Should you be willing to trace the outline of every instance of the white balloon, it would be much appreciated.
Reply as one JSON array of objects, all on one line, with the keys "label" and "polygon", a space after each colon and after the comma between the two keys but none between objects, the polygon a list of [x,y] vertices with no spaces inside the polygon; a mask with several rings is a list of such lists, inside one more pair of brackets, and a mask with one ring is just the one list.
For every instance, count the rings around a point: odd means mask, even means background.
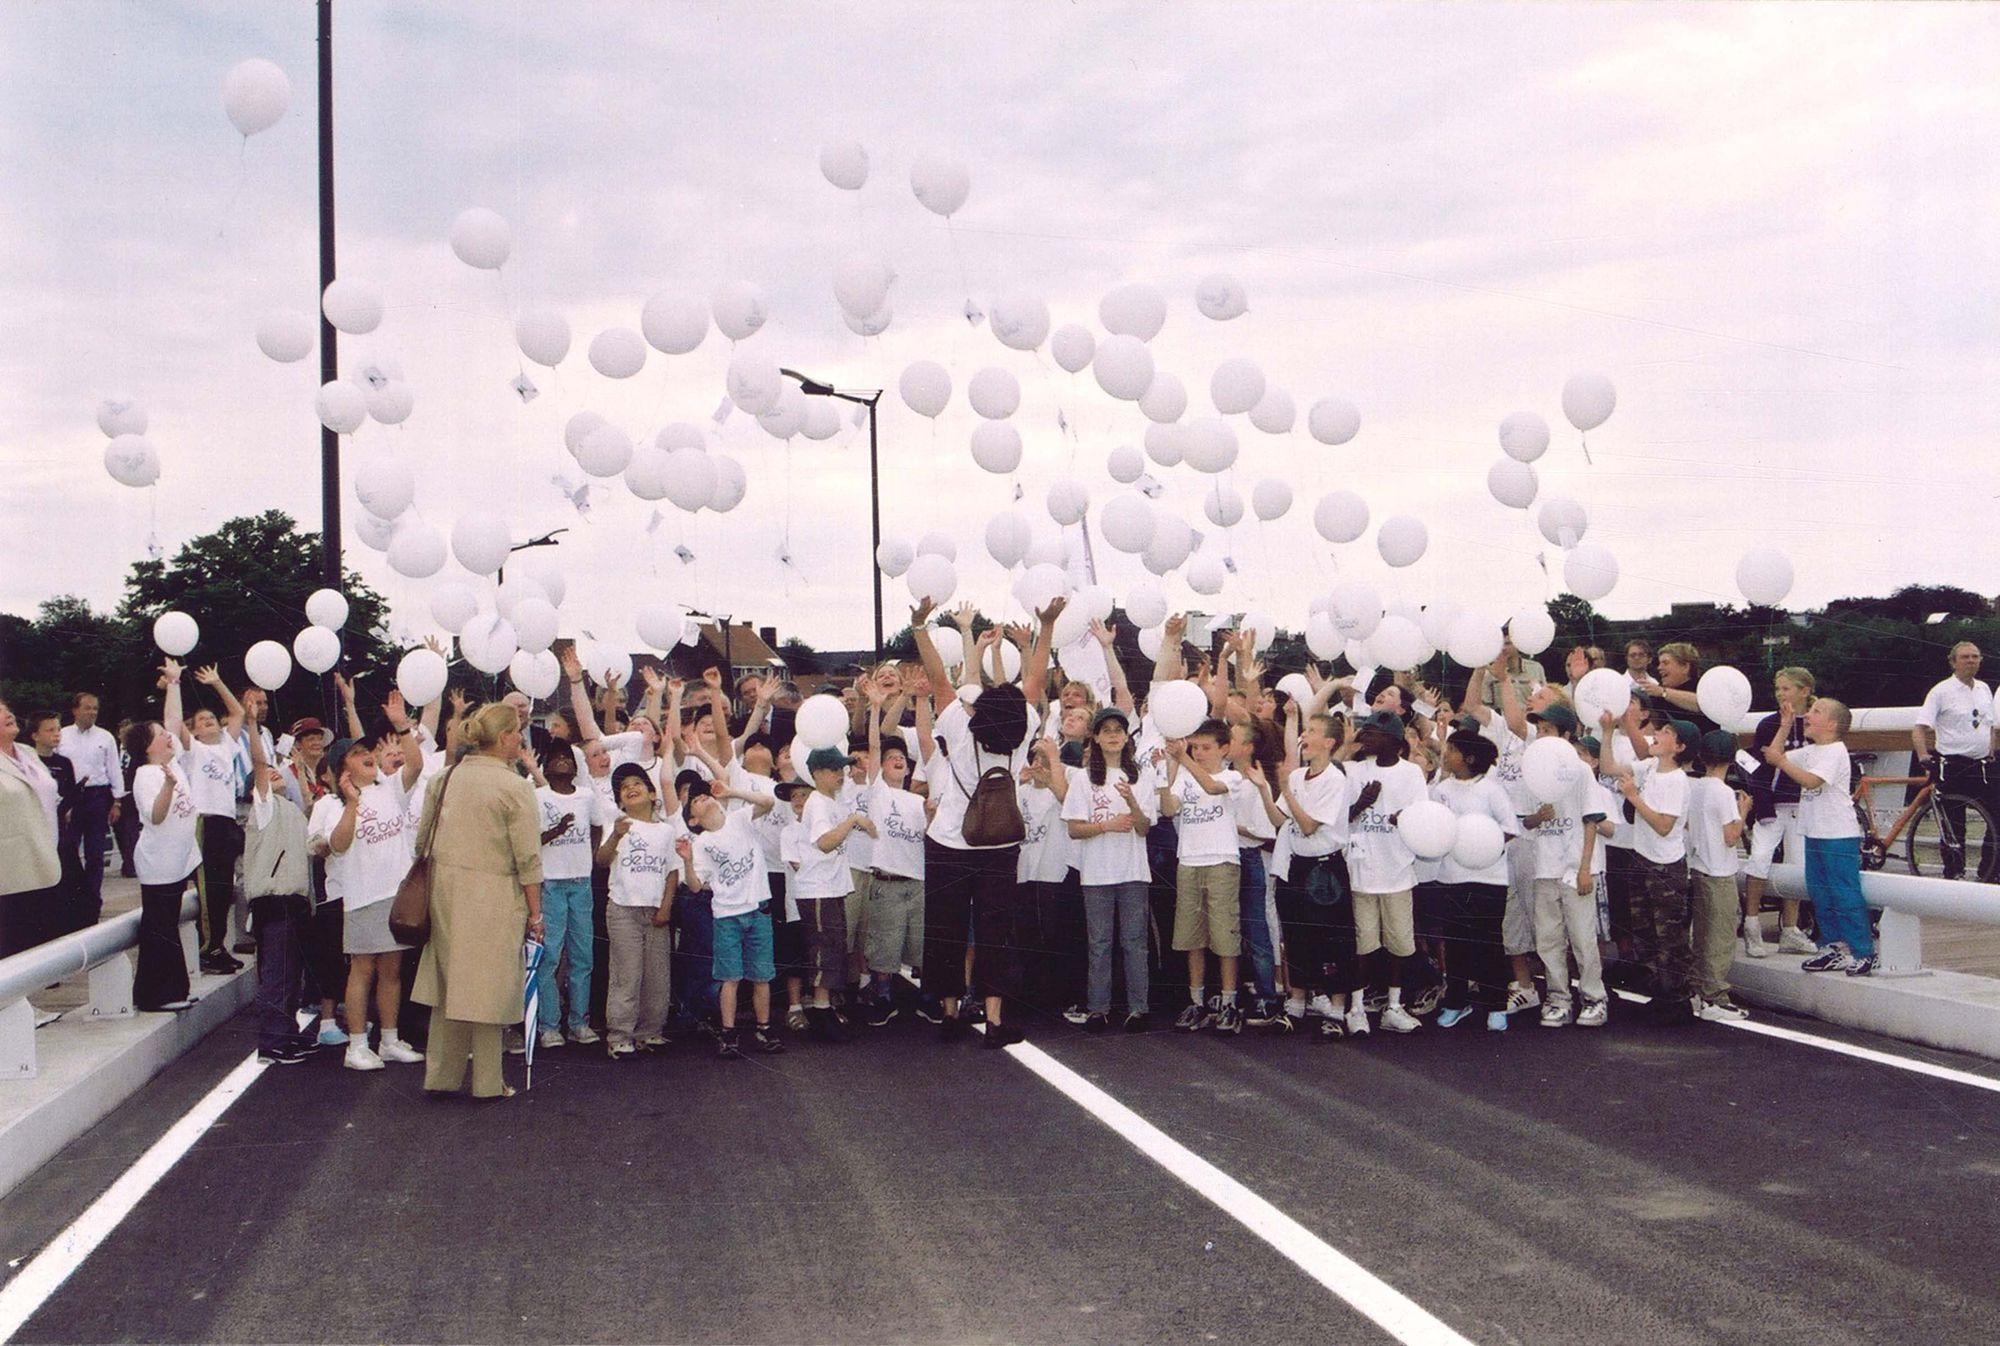
[{"label": "white balloon", "polygon": [[1088,636],[1090,617],[1079,603],[1080,594],[1072,596],[1052,627],[1051,644],[1058,653],[1071,644]]},{"label": "white balloon", "polygon": [[558,635],[559,615],[555,607],[542,597],[529,596],[517,603],[509,620],[514,628],[519,649],[528,652],[546,651]]},{"label": "white balloon", "polygon": [[1204,316],[1215,321],[1229,321],[1247,312],[1247,298],[1243,286],[1232,276],[1222,273],[1213,273],[1204,277],[1197,285],[1195,294],[1197,309]]},{"label": "white balloon", "polygon": [[568,320],[561,311],[551,306],[542,305],[524,308],[515,322],[514,330],[517,347],[530,362],[550,367],[559,364],[569,352],[572,340],[572,331]]},{"label": "white balloon", "polygon": [[662,292],[649,297],[642,306],[640,317],[640,331],[647,344],[662,353],[676,355],[692,352],[705,340],[710,324],[710,308],[696,295],[680,292]]},{"label": "white balloon", "polygon": [[1245,505],[1240,492],[1217,479],[1204,496],[1203,506],[1206,517],[1219,528],[1229,528],[1241,521],[1245,511]]},{"label": "white balloon", "polygon": [[677,605],[654,602],[641,606],[634,614],[635,630],[641,642],[650,648],[663,652],[670,652],[678,646],[686,629],[687,617],[686,611]]},{"label": "white balloon", "polygon": [[1193,434],[1188,427],[1178,424],[1152,424],[1147,427],[1144,439],[1146,455],[1163,468],[1175,466],[1184,461],[1186,448]]},{"label": "white balloon", "polygon": [[1498,863],[1505,851],[1505,834],[1498,823],[1484,814],[1473,813],[1456,816],[1456,838],[1450,852],[1455,863],[1467,871],[1482,871]]},{"label": "white balloon", "polygon": [[629,436],[619,427],[607,423],[599,426],[586,436],[576,450],[575,458],[586,474],[596,478],[609,478],[624,472],[632,460],[636,447]]},{"label": "white balloon", "polygon": [[1701,713],[1722,728],[1735,731],[1749,714],[1753,698],[1750,681],[1740,670],[1729,666],[1715,666],[1705,671],[1698,680],[1696,691],[1698,707]]},{"label": "white balloon", "polygon": [[870,315],[858,316],[843,310],[841,319],[850,330],[861,337],[875,337],[887,330],[893,322],[893,305],[885,303],[881,309]]},{"label": "white balloon", "polygon": [[1163,327],[1166,316],[1165,299],[1155,287],[1144,283],[1132,283],[1114,289],[1102,297],[1099,308],[1100,321],[1107,332],[1149,342]]},{"label": "white balloon", "polygon": [[1365,640],[1372,636],[1385,615],[1379,591],[1364,581],[1344,580],[1335,584],[1329,593],[1331,624],[1343,640]]},{"label": "white balloon", "polygon": [[975,374],[967,385],[968,401],[977,414],[989,420],[1003,420],[1013,415],[1020,405],[1021,393],[1018,381],[1011,372],[995,367],[986,367]]},{"label": "white balloon", "polygon": [[1290,393],[1281,388],[1267,387],[1263,397],[1250,409],[1248,418],[1255,428],[1267,434],[1285,434],[1292,430],[1296,421],[1296,405]]},{"label": "white balloon", "polygon": [[1525,509],[1533,502],[1538,490],[1538,476],[1533,465],[1508,457],[1503,457],[1493,463],[1488,472],[1487,481],[1489,492],[1496,501],[1509,508]]},{"label": "white balloon", "polygon": [[948,670],[956,669],[964,663],[965,647],[962,635],[956,628],[946,625],[940,625],[929,628],[932,641],[941,661]]},{"label": "white balloon", "polygon": [[390,425],[402,424],[412,414],[414,406],[414,393],[406,382],[390,381],[377,388],[367,388],[365,395],[369,415],[379,423]]},{"label": "white balloon", "polygon": [[1351,491],[1336,490],[1322,497],[1314,509],[1314,527],[1324,539],[1337,544],[1355,541],[1366,529],[1369,518],[1368,506],[1360,497]]},{"label": "white balloon", "polygon": [[513,625],[496,613],[481,613],[470,622],[460,634],[458,644],[460,655],[473,667],[484,674],[495,675],[508,668],[519,647]]},{"label": "white balloon", "polygon": [[1240,414],[1250,411],[1265,394],[1267,383],[1261,367],[1255,361],[1239,357],[1223,361],[1212,374],[1210,388],[1211,400],[1217,411],[1223,415]]},{"label": "white balloon", "polygon": [[195,620],[187,614],[179,611],[169,611],[156,618],[152,627],[152,636],[157,647],[169,657],[181,658],[194,648],[199,638],[199,629]]},{"label": "white balloon", "polygon": [[506,219],[491,209],[475,207],[463,211],[453,220],[449,237],[452,250],[462,262],[474,268],[496,270],[502,267],[510,255],[513,242],[511,228]]},{"label": "white balloon", "polygon": [[1140,628],[1156,627],[1163,622],[1168,614],[1167,598],[1157,584],[1147,580],[1140,580],[1128,591],[1124,605],[1125,614],[1129,622]]},{"label": "white balloon", "polygon": [[1079,325],[1069,324],[1055,331],[1050,342],[1051,355],[1059,366],[1071,374],[1078,373],[1093,361],[1097,340],[1088,329]]},{"label": "white balloon", "polygon": [[1374,665],[1396,671],[1403,671],[1414,667],[1428,658],[1431,648],[1416,623],[1401,615],[1388,615],[1383,617],[1367,643],[1369,654]]},{"label": "white balloon", "polygon": [[281,643],[270,639],[255,642],[246,652],[244,658],[245,670],[253,683],[267,691],[278,691],[290,679],[293,663],[290,651]]},{"label": "white balloon", "polygon": [[564,435],[565,446],[572,456],[576,455],[586,439],[598,429],[608,424],[604,417],[594,411],[581,410],[569,417],[565,424]]},{"label": "white balloon", "polygon": [[1280,677],[1274,690],[1303,705],[1313,697],[1313,691],[1310,681],[1303,673],[1294,672]]},{"label": "white balloon", "polygon": [[1100,388],[1112,397],[1135,402],[1147,392],[1155,376],[1154,356],[1143,341],[1129,334],[1108,336],[1096,349],[1092,362],[1093,371]]},{"label": "white balloon", "polygon": [[1036,350],[1050,334],[1051,319],[1047,304],[1039,295],[1016,291],[1004,294],[995,300],[989,320],[989,327],[996,339],[1009,348],[1022,351]]},{"label": "white balloon", "polygon": [[666,425],[655,436],[655,445],[664,451],[670,452],[678,448],[707,449],[708,438],[700,426],[686,422],[674,422]]},{"label": "white balloon", "polygon": [[725,386],[727,393],[736,406],[754,416],[760,416],[777,406],[786,385],[774,362],[752,350],[744,350],[733,357],[726,371]]},{"label": "white balloon", "polygon": [[1259,520],[1268,522],[1277,520],[1289,512],[1293,501],[1292,487],[1284,481],[1276,478],[1265,478],[1258,481],[1252,490],[1251,509]]},{"label": "white balloon", "polygon": [[1277,624],[1275,619],[1269,612],[1254,610],[1243,614],[1239,625],[1240,629],[1251,634],[1253,638],[1253,652],[1259,654],[1269,648],[1275,636]]},{"label": "white balloon", "polygon": [[1616,585],[1619,573],[1617,559],[1608,549],[1594,542],[1584,542],[1571,549],[1564,561],[1564,581],[1569,591],[1579,597],[1593,602],[1607,595]]},{"label": "white balloon", "polygon": [[531,577],[517,573],[508,577],[497,586],[494,596],[494,608],[499,615],[512,621],[519,605],[530,598],[547,599],[547,593],[538,582]]},{"label": "white balloon", "polygon": [[971,454],[976,464],[985,471],[999,475],[1010,474],[1018,468],[1022,457],[1022,440],[1020,434],[1012,425],[999,421],[985,421],[976,426],[971,437]]},{"label": "white balloon", "polygon": [[478,611],[478,599],[470,587],[455,581],[447,581],[438,585],[432,594],[430,604],[431,615],[440,627],[455,637]]},{"label": "white balloon", "polygon": [[149,416],[144,406],[136,401],[122,398],[114,398],[101,401],[97,410],[97,425],[107,437],[114,438],[124,435],[143,436],[148,428]]},{"label": "white balloon", "polygon": [[985,541],[988,552],[999,565],[1010,569],[1022,560],[1031,539],[1032,532],[1027,518],[1017,511],[1005,511],[991,516],[985,528]]},{"label": "white balloon", "polygon": [[1735,576],[1738,589],[1749,603],[1760,606],[1776,606],[1784,601],[1794,582],[1793,562],[1783,553],[1773,548],[1754,548],[1744,554],[1737,564]]},{"label": "white balloon", "polygon": [[1454,661],[1467,668],[1489,666],[1502,652],[1505,635],[1499,625],[1489,618],[1476,612],[1469,612],[1459,616],[1452,622],[1445,645],[1446,652]]},{"label": "white balloon", "polygon": [[1571,497],[1553,495],[1543,499],[1536,515],[1539,530],[1548,541],[1566,548],[1573,547],[1583,538],[1588,525],[1588,516],[1582,505]]},{"label": "white balloon", "polygon": [[1163,371],[1156,371],[1151,383],[1139,400],[1139,408],[1151,422],[1167,424],[1179,421],[1184,414],[1188,404],[1188,396],[1184,385],[1178,377]]},{"label": "white balloon", "polygon": [[1185,680],[1171,680],[1154,683],[1147,696],[1148,713],[1159,733],[1166,739],[1180,739],[1191,735],[1209,715],[1209,701],[1206,692],[1195,683]]},{"label": "white balloon", "polygon": [[1400,568],[1413,564],[1424,555],[1428,544],[1427,528],[1421,520],[1409,515],[1398,515],[1384,520],[1379,529],[1377,540],[1378,550],[1387,564]]},{"label": "white balloon", "polygon": [[223,107],[232,125],[246,138],[273,126],[284,116],[289,104],[291,90],[288,78],[279,66],[263,58],[250,58],[237,63],[226,74],[222,85]]},{"label": "white balloon", "polygon": [[1457,840],[1458,817],[1445,803],[1429,799],[1419,799],[1404,806],[1399,812],[1396,824],[1397,834],[1405,846],[1420,860],[1435,861],[1451,853]]},{"label": "white balloon", "polygon": [[882,311],[887,305],[889,288],[896,278],[896,273],[886,259],[872,254],[851,254],[837,263],[833,275],[833,290],[836,301],[843,311],[852,316],[864,318]]},{"label": "white balloon", "polygon": [[724,336],[733,341],[740,341],[751,337],[764,326],[769,316],[767,301],[759,288],[747,281],[733,281],[720,286],[712,296],[711,307],[716,327]]},{"label": "white balloon", "polygon": [[726,513],[738,506],[746,496],[748,487],[747,472],[739,461],[732,456],[717,454],[710,457],[716,481],[707,507],[716,513]]},{"label": "white balloon", "polygon": [[1109,452],[1106,463],[1107,471],[1114,481],[1124,484],[1136,482],[1145,472],[1145,458],[1141,450],[1129,445],[1120,445]]},{"label": "white balloon", "polygon": [[956,542],[951,535],[941,530],[933,530],[926,533],[920,538],[916,549],[917,555],[939,555],[950,561],[955,561],[957,552]]},{"label": "white balloon", "polygon": [[384,520],[365,510],[351,519],[355,534],[364,545],[378,552],[386,551],[407,516],[394,520]]},{"label": "white balloon", "polygon": [[881,572],[892,578],[901,576],[913,562],[916,554],[913,546],[908,541],[901,539],[889,539],[881,543],[876,550],[876,563]]},{"label": "white balloon", "polygon": [[839,697],[822,693],[806,698],[796,711],[795,722],[797,741],[808,750],[827,748],[845,750],[850,732],[850,717]]},{"label": "white balloon", "polygon": [[587,675],[600,686],[608,686],[614,683],[623,686],[630,684],[633,672],[632,660],[629,653],[606,642],[580,641],[578,645],[578,657]]},{"label": "white balloon", "polygon": [[1579,432],[1588,432],[1605,422],[1616,407],[1615,387],[1605,375],[1595,372],[1582,372],[1573,375],[1565,382],[1562,392],[1562,403],[1565,416]]},{"label": "white balloon", "polygon": [[1499,425],[1499,443],[1508,457],[1523,463],[1530,463],[1542,456],[1550,443],[1550,432],[1547,422],[1538,414],[1527,411],[1517,411],[1504,418]]},{"label": "white balloon", "polygon": [[310,594],[304,605],[304,613],[310,625],[337,631],[344,626],[350,611],[349,603],[340,591],[330,588],[321,588]]},{"label": "white balloon", "polygon": [[[1152,542],[1156,529],[1156,514],[1145,497],[1135,494],[1119,494],[1108,500],[1100,513],[1099,528],[1106,542],[1116,550],[1129,554],[1142,554]],[[1155,623],[1139,623],[1147,626]]]},{"label": "white balloon", "polygon": [[810,440],[821,442],[834,438],[840,433],[842,426],[838,410],[832,402],[824,398],[812,397],[805,399],[805,413],[800,432]]},{"label": "white balloon", "polygon": [[596,371],[607,378],[624,379],[636,375],[645,365],[647,346],[639,332],[627,327],[612,327],[599,332],[592,340],[588,349],[588,360]]},{"label": "white balloon", "polygon": [[820,148],[819,165],[821,173],[830,184],[844,191],[857,191],[866,183],[869,172],[869,158],[867,150],[858,142],[850,140],[828,141]]},{"label": "white balloon", "polygon": [[1163,576],[1182,564],[1192,552],[1196,541],[1192,528],[1175,514],[1156,511],[1154,533],[1142,556],[1143,563],[1152,574]]},{"label": "white balloon", "polygon": [[533,700],[551,697],[558,691],[562,682],[561,666],[557,656],[549,650],[524,648],[518,651],[509,662],[508,674],[516,689]]},{"label": "white balloon", "polygon": [[635,447],[623,473],[625,484],[634,496],[642,500],[655,501],[665,498],[667,491],[667,452],[651,444],[643,444]]},{"label": "white balloon", "polygon": [[317,324],[312,314],[294,309],[276,309],[267,313],[260,319],[256,331],[256,343],[263,354],[277,363],[292,363],[304,358],[312,351],[317,337]]},{"label": "white balloon", "polygon": [[392,569],[406,578],[423,579],[436,574],[444,565],[446,558],[446,542],[436,529],[420,520],[413,520],[397,529],[387,548],[387,558]]},{"label": "white balloon", "polygon": [[1350,442],[1358,432],[1360,422],[1357,408],[1346,399],[1329,397],[1316,402],[1308,413],[1308,430],[1314,439],[1329,446],[1336,446]]},{"label": "white balloon", "polygon": [[1197,471],[1213,474],[1225,471],[1235,463],[1239,452],[1239,443],[1234,427],[1217,418],[1205,418],[1188,424],[1182,443],[1186,463]]},{"label": "white balloon", "polygon": [[356,279],[338,278],[326,287],[322,297],[322,309],[327,320],[336,330],[351,335],[364,335],[378,328],[383,316],[384,306],[380,293],[372,286]]},{"label": "white balloon", "polygon": [[132,487],[150,486],[159,479],[161,467],[157,451],[150,441],[137,434],[122,434],[107,443],[104,453],[104,464],[108,473],[121,484]]},{"label": "white balloon", "polygon": [[292,646],[292,655],[299,666],[314,675],[324,674],[336,666],[342,653],[341,641],[336,631],[320,625],[308,625],[295,636]]},{"label": "white balloon", "polygon": [[959,210],[968,198],[970,185],[968,170],[964,164],[955,160],[934,156],[924,156],[913,161],[911,172],[911,187],[916,199],[932,213],[948,218]]},{"label": "white balloon", "polygon": [[1323,660],[1330,660],[1340,655],[1345,643],[1336,628],[1333,620],[1327,613],[1316,613],[1309,616],[1305,634],[1307,645],[1314,657]]},{"label": "white balloon", "polygon": [[367,396],[360,387],[342,380],[335,380],[323,384],[316,395],[315,408],[318,418],[324,426],[338,434],[351,434],[366,421],[368,412]]},{"label": "white balloon", "polygon": [[444,693],[448,679],[448,668],[444,657],[427,648],[419,647],[407,651],[399,660],[395,677],[396,684],[408,703],[415,706],[428,706]]},{"label": "white balloon", "polygon": [[1203,554],[1195,556],[1186,569],[1186,580],[1192,590],[1204,596],[1212,596],[1219,593],[1226,583],[1227,571],[1222,559],[1216,556]]},{"label": "white balloon", "polygon": [[1067,592],[1069,579],[1061,567],[1050,564],[1034,564],[1029,566],[1015,582],[1012,592],[1017,601],[1030,612],[1041,612],[1057,597]]},{"label": "white balloon", "polygon": [[1141,628],[1137,634],[1136,641],[1143,656],[1149,660],[1157,661],[1163,642],[1163,631],[1158,625]]},{"label": "white balloon", "polygon": [[492,574],[505,564],[511,547],[511,533],[508,523],[498,515],[486,512],[473,512],[461,516],[455,521],[451,531],[451,550],[463,567],[475,575]]},{"label": "white balloon", "polygon": [[668,499],[679,508],[691,512],[701,509],[714,497],[717,479],[715,463],[704,449],[678,448],[667,454],[665,485]]},{"label": "white balloon", "polygon": [[933,418],[941,414],[949,402],[951,391],[950,376],[943,366],[931,360],[918,360],[906,366],[899,379],[899,391],[906,404],[920,415]]},{"label": "white balloon", "polygon": [[[1010,641],[1003,640],[993,647],[987,662],[988,676],[996,676],[1001,683],[1012,683],[1018,678],[1021,670],[1022,658],[1019,648]],[[996,661],[999,666],[996,672],[993,666]],[[1068,615],[1066,610],[1063,617]]]},{"label": "white balloon", "polygon": [[1062,478],[1051,484],[1047,497],[1047,506],[1050,516],[1056,523],[1066,526],[1080,522],[1088,506],[1088,490],[1081,482],[1068,478]]},{"label": "white balloon", "polygon": [[513,555],[508,564],[511,575],[531,580],[541,587],[551,605],[561,608],[568,590],[559,551],[552,547],[525,548]]},{"label": "white balloon", "polygon": [[802,431],[806,417],[807,397],[796,385],[785,384],[781,389],[775,404],[757,417],[760,427],[775,439],[788,440]]},{"label": "white balloon", "polygon": [[1571,743],[1559,737],[1537,737],[1528,743],[1521,756],[1521,781],[1529,795],[1541,803],[1554,803],[1565,797],[1587,776],[1589,769]]},{"label": "white balloon", "polygon": [[1624,671],[1602,667],[1586,673],[1577,683],[1574,694],[1578,718],[1587,731],[1594,732],[1606,712],[1616,719],[1623,717],[1631,701],[1632,685]]},{"label": "white balloon", "polygon": [[931,553],[918,555],[908,568],[905,579],[912,596],[920,600],[928,600],[936,607],[942,607],[955,593],[958,580],[953,562],[945,557]]},{"label": "white balloon", "polygon": [[1553,643],[1556,635],[1555,623],[1544,604],[1535,603],[1523,607],[1512,616],[1507,625],[1507,631],[1516,649],[1523,655],[1531,658],[1542,653]]}]

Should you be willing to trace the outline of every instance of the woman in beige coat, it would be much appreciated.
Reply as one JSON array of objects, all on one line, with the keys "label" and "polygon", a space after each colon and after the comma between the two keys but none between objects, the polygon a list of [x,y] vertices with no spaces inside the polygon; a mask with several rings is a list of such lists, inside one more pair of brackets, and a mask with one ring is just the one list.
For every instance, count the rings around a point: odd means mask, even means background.
[{"label": "woman in beige coat", "polygon": [[519,712],[502,702],[482,706],[466,723],[467,756],[429,788],[419,841],[430,836],[431,934],[424,950],[411,998],[434,1008],[425,1079],[425,1090],[453,1094],[462,1087],[470,1059],[474,1097],[489,1098],[512,1095],[502,1076],[503,1027],[523,1019],[523,938],[541,936],[539,808],[532,786],[513,769],[523,746]]}]

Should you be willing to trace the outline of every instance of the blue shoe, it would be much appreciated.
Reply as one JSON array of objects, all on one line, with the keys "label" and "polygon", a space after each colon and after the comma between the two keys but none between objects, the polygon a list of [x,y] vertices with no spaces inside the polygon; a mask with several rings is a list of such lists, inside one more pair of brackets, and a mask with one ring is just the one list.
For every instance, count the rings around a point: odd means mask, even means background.
[{"label": "blue shoe", "polygon": [[1475,1011],[1469,1007],[1455,1007],[1441,1010],[1437,1015],[1435,1021],[1438,1028],[1450,1028],[1472,1015]]},{"label": "blue shoe", "polygon": [[1488,1031],[1497,1032],[1507,1031],[1509,1021],[1507,1014],[1501,1011],[1492,1011],[1487,1014],[1486,1024]]},{"label": "blue shoe", "polygon": [[321,1025],[317,1039],[318,1046],[343,1046],[349,1042],[349,1035],[334,1023],[328,1022]]}]

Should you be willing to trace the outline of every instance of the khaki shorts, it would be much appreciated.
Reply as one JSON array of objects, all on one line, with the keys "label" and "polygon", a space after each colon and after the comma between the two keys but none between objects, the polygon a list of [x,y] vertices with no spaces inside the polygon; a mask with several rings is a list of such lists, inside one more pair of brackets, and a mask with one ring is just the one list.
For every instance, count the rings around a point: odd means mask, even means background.
[{"label": "khaki shorts", "polygon": [[1384,947],[1392,956],[1409,956],[1415,954],[1414,912],[1412,891],[1407,889],[1392,893],[1374,894],[1356,891],[1353,895],[1357,955],[1364,955]]},{"label": "khaki shorts", "polygon": [[1241,869],[1236,863],[1201,866],[1179,865],[1177,875],[1177,897],[1172,946],[1177,951],[1208,950],[1221,957],[1235,957],[1241,954],[1239,890]]}]

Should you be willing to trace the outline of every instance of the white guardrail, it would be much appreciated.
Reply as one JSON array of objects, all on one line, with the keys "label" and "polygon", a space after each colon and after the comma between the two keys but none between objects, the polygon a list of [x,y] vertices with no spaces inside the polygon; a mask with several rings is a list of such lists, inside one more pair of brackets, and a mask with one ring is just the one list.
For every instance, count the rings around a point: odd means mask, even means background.
[{"label": "white guardrail", "polygon": [[[140,913],[134,910],[0,960],[0,1082],[35,1078],[38,1071],[34,1038],[37,1013],[25,997],[66,978],[87,972],[89,1001],[82,1013],[88,1019],[126,1018],[133,1015],[134,960],[128,955],[137,945]],[[191,888],[182,901],[180,939],[191,979],[198,969],[197,900]]]},{"label": "white guardrail", "polygon": [[[1869,906],[1883,911],[1877,931],[1879,974],[1890,976],[1910,976],[1922,973],[1921,921],[1927,918],[2000,926],[2000,886],[1970,881],[1917,876],[1884,870],[1861,873],[1862,894]],[[1774,865],[1767,880],[1766,895],[1787,899],[1810,900],[1802,864]]]}]

